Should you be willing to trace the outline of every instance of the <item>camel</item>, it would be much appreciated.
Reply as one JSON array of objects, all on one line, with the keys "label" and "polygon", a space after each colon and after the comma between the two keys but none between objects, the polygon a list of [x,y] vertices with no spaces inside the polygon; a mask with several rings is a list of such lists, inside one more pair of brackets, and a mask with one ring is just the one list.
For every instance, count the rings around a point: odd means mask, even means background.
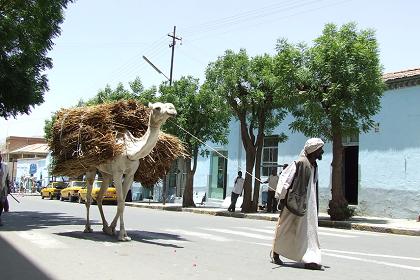
[{"label": "camel", "polygon": [[[127,234],[125,229],[123,216],[125,205],[125,198],[133,182],[135,172],[139,166],[139,160],[149,155],[157,143],[161,125],[164,124],[169,117],[175,117],[177,113],[173,104],[156,102],[158,103],[148,104],[151,111],[149,119],[148,129],[142,137],[138,138],[134,137],[128,130],[121,136],[117,138],[117,143],[122,143],[125,148],[123,153],[109,161],[92,168],[86,173],[87,189],[86,207],[87,211],[87,219],[84,231],[86,233],[92,232],[89,219],[89,211],[92,200],[91,196],[94,179],[98,170],[102,175],[103,179],[97,199],[98,208],[101,216],[103,227],[103,232],[109,235],[115,235],[115,230],[118,219],[120,219],[120,230],[118,240],[123,241],[130,241],[131,239]],[[102,207],[102,200],[105,192],[112,182],[112,180],[116,189],[117,199],[117,212],[113,220],[109,226],[105,218]]]}]

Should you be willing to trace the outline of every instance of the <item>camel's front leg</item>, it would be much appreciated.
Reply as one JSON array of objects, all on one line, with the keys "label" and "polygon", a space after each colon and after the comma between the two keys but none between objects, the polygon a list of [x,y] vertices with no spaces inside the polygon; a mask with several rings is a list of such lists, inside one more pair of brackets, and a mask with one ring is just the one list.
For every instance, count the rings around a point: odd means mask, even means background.
[{"label": "camel's front leg", "polygon": [[96,175],[96,170],[92,171],[90,171],[86,173],[87,191],[86,204],[85,202],[87,216],[86,221],[84,232],[87,233],[93,232],[93,231],[90,225],[89,214],[90,207],[92,200],[91,196],[92,192],[93,182]]},{"label": "camel's front leg", "polygon": [[130,241],[131,239],[127,234],[125,229],[124,220],[124,214],[123,216],[125,205],[125,200],[129,189],[130,189],[133,182],[133,178],[134,174],[132,175],[126,175],[122,185],[123,195],[123,205],[122,210],[120,213],[120,227],[119,240]]},{"label": "camel's front leg", "polygon": [[120,221],[120,230],[118,238],[121,241],[130,241],[131,239],[127,234],[125,229],[123,216],[125,205],[125,198],[129,188],[131,185],[133,181],[133,176],[131,175],[126,175],[123,184],[121,179],[119,180],[114,177],[114,183],[116,188],[117,196],[117,203],[118,203],[116,216],[114,218],[110,226],[111,228],[115,229],[118,219],[119,217]]},{"label": "camel's front leg", "polygon": [[97,203],[98,207],[101,217],[103,226],[102,231],[107,234],[109,235],[113,235],[115,234],[115,230],[113,230],[109,227],[104,214],[102,204],[104,195],[107,190],[109,185],[110,185],[112,177],[110,175],[106,174],[101,174],[103,175],[103,179],[100,190],[99,190],[97,198]]}]

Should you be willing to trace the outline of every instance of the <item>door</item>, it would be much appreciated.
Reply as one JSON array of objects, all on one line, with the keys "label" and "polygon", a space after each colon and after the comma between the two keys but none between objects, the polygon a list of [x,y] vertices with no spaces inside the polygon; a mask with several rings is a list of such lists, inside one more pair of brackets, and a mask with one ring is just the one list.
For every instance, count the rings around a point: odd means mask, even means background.
[{"label": "door", "polygon": [[345,198],[349,204],[358,205],[358,158],[359,146],[344,146],[344,184]]},{"label": "door", "polygon": [[227,151],[220,151],[217,153],[213,152],[211,156],[210,169],[210,173],[209,184],[210,182],[209,191],[209,198],[223,199],[226,197],[227,177]]}]

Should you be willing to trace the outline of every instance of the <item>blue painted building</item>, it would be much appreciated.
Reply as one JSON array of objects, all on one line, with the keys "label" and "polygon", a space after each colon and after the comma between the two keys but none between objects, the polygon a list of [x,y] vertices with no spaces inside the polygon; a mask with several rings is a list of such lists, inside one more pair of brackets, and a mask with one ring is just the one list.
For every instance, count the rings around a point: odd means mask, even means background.
[{"label": "blue painted building", "polygon": [[[381,101],[381,111],[373,118],[376,123],[375,127],[371,132],[343,140],[344,149],[343,172],[343,186],[346,197],[350,204],[355,206],[357,214],[383,217],[406,218],[415,219],[420,212],[420,69],[413,69],[383,75],[388,87]],[[209,157],[199,159],[194,182],[194,192],[206,191],[208,199],[221,200],[230,194],[238,170],[245,170],[245,153],[241,140],[238,122],[232,121],[230,125],[229,143],[224,146],[220,146],[209,144],[215,151],[211,151]],[[288,131],[288,125],[292,120],[292,116],[288,116],[283,122],[272,134],[277,135],[284,131],[289,138],[285,143],[277,143],[273,137],[267,136],[264,144],[262,174],[263,181],[268,177],[270,170],[269,165],[279,165],[292,162],[300,152],[307,138],[301,134]],[[330,184],[332,153],[331,143],[326,143],[323,160],[319,162],[320,211],[326,212],[328,201],[331,197],[330,190]],[[182,196],[185,174],[183,174],[182,161],[178,161],[177,166],[169,175],[170,187],[177,196]],[[262,190],[267,188],[263,185]]]}]

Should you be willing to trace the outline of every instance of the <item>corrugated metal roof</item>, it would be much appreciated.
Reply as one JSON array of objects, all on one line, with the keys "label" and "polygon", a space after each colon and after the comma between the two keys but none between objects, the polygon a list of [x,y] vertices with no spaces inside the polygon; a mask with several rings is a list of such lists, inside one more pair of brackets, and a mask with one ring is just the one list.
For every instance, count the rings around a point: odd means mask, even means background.
[{"label": "corrugated metal roof", "polygon": [[383,77],[386,82],[389,82],[394,80],[405,79],[415,77],[420,77],[420,68],[416,68],[414,69],[409,69],[396,72],[388,73],[384,74]]},{"label": "corrugated metal roof", "polygon": [[46,155],[49,153],[49,149],[48,144],[31,144],[33,145],[28,145],[15,150],[10,152],[10,154],[24,154],[22,153],[29,154],[42,154]]}]

